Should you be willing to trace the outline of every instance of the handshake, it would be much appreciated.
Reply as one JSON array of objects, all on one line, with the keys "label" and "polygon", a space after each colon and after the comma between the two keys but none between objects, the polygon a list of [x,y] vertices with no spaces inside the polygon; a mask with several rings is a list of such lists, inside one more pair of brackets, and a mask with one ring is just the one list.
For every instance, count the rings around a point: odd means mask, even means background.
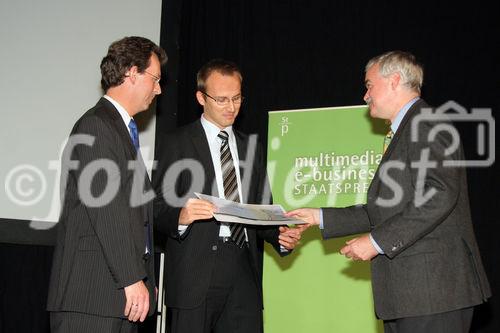
[{"label": "handshake", "polygon": [[[369,233],[367,234],[347,241],[345,246],[340,251],[341,254],[350,259],[355,260],[361,260],[366,261],[370,260],[379,254],[374,242]],[[323,211],[319,208],[302,208],[294,210],[285,213],[285,216],[299,219],[307,222],[307,224],[296,227],[302,232],[312,225],[317,225],[323,230],[326,228],[335,228],[335,224],[331,227],[327,224],[323,224]]]},{"label": "handshake", "polygon": [[[340,227],[337,218],[323,220],[323,209],[315,208],[302,208],[293,210],[283,214],[283,208],[279,207],[278,212],[272,209],[277,208],[272,205],[253,205],[236,203],[223,199],[207,195],[196,193],[198,198],[190,198],[180,212],[179,219],[179,225],[185,227],[196,221],[203,220],[208,220],[214,217],[218,220],[233,223],[239,221],[234,219],[236,215],[245,218],[243,223],[252,223],[251,220],[278,220],[280,222],[278,241],[283,250],[293,250],[300,241],[302,233],[312,225],[318,225],[322,232],[323,238],[338,237],[347,235],[339,231]],[[346,244],[340,251],[340,253],[350,259],[357,260],[370,260],[380,253],[384,252],[378,251],[377,246],[370,234],[349,240]],[[307,223],[303,224],[298,224],[293,228],[288,227],[287,224],[294,224],[286,220],[290,218],[301,220]]]}]

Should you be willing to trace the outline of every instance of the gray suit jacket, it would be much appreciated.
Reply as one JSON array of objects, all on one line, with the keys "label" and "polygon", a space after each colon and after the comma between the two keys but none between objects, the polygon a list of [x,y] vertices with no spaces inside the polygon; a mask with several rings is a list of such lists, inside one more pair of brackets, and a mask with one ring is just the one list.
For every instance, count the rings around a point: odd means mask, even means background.
[{"label": "gray suit jacket", "polygon": [[[58,233],[50,281],[47,310],[52,311],[72,311],[111,317],[123,317],[126,299],[123,288],[140,280],[144,281],[150,293],[150,314],[154,312],[155,304],[154,290],[155,286],[153,260],[151,256],[144,256],[146,240],[145,224],[153,222],[152,201],[131,207],[130,198],[152,188],[142,163],[139,164],[140,173],[135,174],[137,178],[134,185],[134,171],[129,169],[129,161],[135,161],[137,155],[128,131],[119,113],[108,100],[101,98],[97,104],[79,119],[72,130],[71,135],[84,134],[95,140],[92,145],[79,143],[71,149],[71,143],[66,146],[63,161],[61,186],[67,174],[67,186],[61,193],[64,197],[63,208],[58,225]],[[97,205],[87,205],[88,201],[82,202],[84,192],[90,190],[94,198],[113,188],[117,188],[116,195],[109,196],[110,201],[103,205],[104,200],[98,200]],[[108,176],[101,170],[93,174],[91,185],[84,171],[90,171],[94,162],[98,170],[102,165],[100,158],[112,163],[117,169],[110,169]],[[76,161],[77,165],[65,162],[70,159]]]},{"label": "gray suit jacket", "polygon": [[[382,160],[368,191],[367,204],[342,208],[327,208],[323,210],[324,224],[323,237],[328,238],[370,232],[385,253],[374,258],[371,262],[375,310],[378,317],[385,320],[439,313],[468,307],[481,303],[492,295],[482,264],[471,221],[465,168],[443,167],[443,160],[463,160],[463,154],[461,146],[449,156],[445,156],[444,150],[451,145],[451,136],[446,131],[440,131],[432,142],[426,139],[436,123],[428,121],[418,124],[418,142],[411,141],[411,122],[422,108],[428,107],[421,98],[412,106],[403,119]],[[412,162],[421,161],[421,152],[428,153],[429,161],[437,161],[437,165],[427,170],[425,181],[420,181],[418,170]],[[416,204],[416,192],[423,190],[424,195],[433,188],[437,192],[423,204]],[[378,200],[391,200],[395,194],[402,198],[394,204],[386,207]],[[388,168],[387,177],[383,177],[381,170],[394,163],[394,168]]]}]

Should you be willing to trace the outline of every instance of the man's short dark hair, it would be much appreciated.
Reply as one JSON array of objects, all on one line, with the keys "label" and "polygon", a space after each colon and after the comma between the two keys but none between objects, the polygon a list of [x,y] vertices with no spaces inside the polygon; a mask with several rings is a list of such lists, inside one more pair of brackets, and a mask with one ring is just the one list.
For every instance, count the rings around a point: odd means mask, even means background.
[{"label": "man's short dark hair", "polygon": [[101,87],[106,92],[109,88],[117,86],[123,83],[127,71],[133,66],[137,66],[139,73],[143,73],[150,65],[150,58],[152,54],[156,54],[159,60],[162,65],[166,62],[167,58],[165,51],[149,39],[142,37],[133,36],[121,39],[112,43],[108,49],[107,55],[102,59],[100,67],[101,69]]},{"label": "man's short dark hair", "polygon": [[221,59],[215,59],[211,60],[201,67],[197,74],[197,90],[202,92],[206,92],[206,81],[210,75],[214,72],[218,72],[224,75],[231,75],[236,74],[240,80],[240,83],[242,83],[242,75],[240,70],[238,66],[233,62],[227,60]]}]

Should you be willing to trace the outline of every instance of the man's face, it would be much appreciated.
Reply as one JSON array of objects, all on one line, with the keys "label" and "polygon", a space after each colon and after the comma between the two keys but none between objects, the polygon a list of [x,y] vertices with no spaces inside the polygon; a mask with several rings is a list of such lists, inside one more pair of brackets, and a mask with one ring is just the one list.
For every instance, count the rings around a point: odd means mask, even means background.
[{"label": "man's face", "polygon": [[209,76],[206,81],[206,94],[212,96],[213,98],[226,97],[229,102],[225,105],[220,105],[213,99],[205,95],[199,91],[196,94],[198,102],[203,106],[205,118],[217,126],[221,129],[233,125],[239,112],[241,105],[240,103],[235,104],[231,99],[235,97],[241,96],[241,83],[239,78],[236,74],[230,75],[224,75],[214,70]]},{"label": "man's face", "polygon": [[142,73],[137,73],[137,107],[139,112],[143,111],[148,109],[154,98],[161,93],[161,89],[159,84],[159,80],[161,77],[161,69],[159,60],[156,54],[152,54],[150,58],[150,66]]},{"label": "man's face", "polygon": [[368,105],[370,109],[370,113],[371,117],[375,118],[388,119],[386,120],[392,119],[393,113],[391,106],[393,104],[395,96],[391,77],[386,78],[381,75],[379,71],[379,65],[375,64],[368,69],[365,76],[365,85],[367,90],[364,96],[364,100]]}]

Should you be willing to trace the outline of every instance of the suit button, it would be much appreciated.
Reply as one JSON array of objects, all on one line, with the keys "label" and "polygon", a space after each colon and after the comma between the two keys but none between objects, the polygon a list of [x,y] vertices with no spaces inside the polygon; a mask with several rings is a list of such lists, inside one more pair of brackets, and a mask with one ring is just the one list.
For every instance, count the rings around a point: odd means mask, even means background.
[{"label": "suit button", "polygon": [[216,251],[217,249],[217,245],[213,245],[212,248],[213,251]]},{"label": "suit button", "polygon": [[391,251],[395,251],[401,247],[403,246],[403,245],[402,241],[398,241],[397,243],[393,244]]}]

